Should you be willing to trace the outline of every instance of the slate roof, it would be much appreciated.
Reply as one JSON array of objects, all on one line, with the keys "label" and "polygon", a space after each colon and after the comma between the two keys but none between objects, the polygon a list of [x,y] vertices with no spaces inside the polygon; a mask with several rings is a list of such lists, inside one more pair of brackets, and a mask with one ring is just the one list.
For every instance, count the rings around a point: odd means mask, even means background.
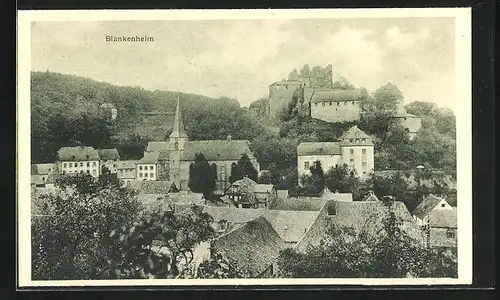
[{"label": "slate roof", "polygon": [[312,93],[311,100],[312,103],[328,102],[337,101],[359,101],[363,96],[362,90],[358,89],[346,90],[342,90],[330,90],[316,91]]},{"label": "slate roof", "polygon": [[131,187],[131,188],[135,190],[140,194],[167,194],[174,183],[171,181],[154,181],[146,180],[144,181],[138,181],[132,182]]},{"label": "slate roof", "polygon": [[225,220],[229,222],[239,224],[248,222],[264,214],[265,209],[262,208],[258,209],[249,209],[230,207],[203,206],[203,212],[211,215],[215,222],[216,221]]},{"label": "slate roof", "polygon": [[46,175],[52,173],[52,172],[56,172],[57,166],[55,163],[45,163],[43,164],[33,164],[32,167],[32,174],[35,175],[35,174],[40,175]]},{"label": "slate roof", "polygon": [[270,209],[273,210],[281,210],[304,211],[320,211],[323,207],[326,201],[327,200],[316,197],[302,197],[298,198],[289,198],[285,199],[279,198],[271,204]]},{"label": "slate roof", "polygon": [[82,146],[76,147],[63,147],[59,149],[57,153],[58,155],[58,160],[63,161],[84,161],[99,160],[99,155],[97,150],[92,147]]},{"label": "slate roof", "polygon": [[118,170],[121,169],[135,169],[137,164],[138,160],[127,160],[123,161],[118,161],[116,165]]},{"label": "slate roof", "polygon": [[144,152],[144,156],[138,162],[138,164],[157,164],[159,159],[159,152]]},{"label": "slate roof", "polygon": [[343,201],[353,201],[352,193],[334,193],[331,191],[326,187],[325,188],[321,194],[320,197],[322,199],[328,200]]},{"label": "slate roof", "polygon": [[413,212],[414,213],[412,214],[421,219],[427,215],[438,205],[440,201],[445,200],[432,194],[429,194],[428,196],[423,199],[421,203],[417,206]]},{"label": "slate roof", "polygon": [[322,155],[341,155],[341,146],[339,142],[301,142],[297,147],[297,156]]},{"label": "slate roof", "polygon": [[146,150],[148,152],[161,151],[159,150],[169,149],[169,142],[167,141],[149,141]]},{"label": "slate roof", "polygon": [[292,211],[270,210],[265,210],[263,215],[284,242],[297,243],[311,226],[318,216],[318,211]]},{"label": "slate roof", "polygon": [[456,229],[457,227],[457,213],[456,209],[438,209],[431,212],[430,211],[429,218],[429,226],[431,227],[448,228],[452,228]]},{"label": "slate roof", "polygon": [[236,228],[230,232],[211,241],[211,249],[212,249],[235,261],[239,267],[248,272],[251,277],[257,277],[269,267],[277,258],[280,252],[285,246],[284,242],[264,217],[259,217],[241,226]]},{"label": "slate roof", "polygon": [[[330,201],[326,204],[335,212],[334,215],[329,216],[332,224],[339,227],[349,227],[354,229],[359,232],[363,231],[371,235],[376,235],[383,227],[383,219],[388,216],[388,208],[381,202],[365,202],[361,201],[343,202]],[[407,209],[404,203],[397,201],[395,201],[392,208],[397,218],[405,225],[407,233],[416,239],[421,239],[421,234],[413,219]]]},{"label": "slate roof", "polygon": [[194,161],[197,154],[202,153],[208,161],[213,161],[232,160],[236,161],[240,159],[243,154],[247,154],[251,160],[255,158],[249,147],[250,143],[248,140],[207,140],[205,141],[188,141],[185,146],[185,150],[183,152],[182,160],[187,161]]},{"label": "slate roof", "polygon": [[348,130],[344,132],[340,138],[340,139],[353,138],[360,138],[371,139],[371,137],[357,127],[357,125],[354,125]]},{"label": "slate roof", "polygon": [[104,161],[109,160],[120,160],[120,156],[117,150],[118,149],[112,148],[114,149],[99,149],[98,152],[100,159],[100,160]]}]

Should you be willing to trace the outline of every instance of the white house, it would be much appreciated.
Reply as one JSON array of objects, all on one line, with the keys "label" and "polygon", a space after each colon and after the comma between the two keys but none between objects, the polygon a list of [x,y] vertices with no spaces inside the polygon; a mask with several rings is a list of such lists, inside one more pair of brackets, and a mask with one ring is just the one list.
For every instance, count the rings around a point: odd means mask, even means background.
[{"label": "white house", "polygon": [[413,217],[419,226],[424,226],[429,224],[429,219],[432,212],[440,210],[446,210],[453,211],[454,208],[444,199],[436,196],[430,193],[415,209],[413,212]]}]

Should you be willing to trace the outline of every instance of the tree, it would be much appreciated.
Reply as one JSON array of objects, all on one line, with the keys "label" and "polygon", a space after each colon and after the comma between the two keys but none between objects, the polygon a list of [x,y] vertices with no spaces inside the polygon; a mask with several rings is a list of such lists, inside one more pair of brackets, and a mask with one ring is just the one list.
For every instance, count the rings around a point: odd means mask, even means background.
[{"label": "tree", "polygon": [[300,76],[297,70],[298,69],[293,69],[291,73],[288,76],[288,80],[299,80],[300,78]]},{"label": "tree", "polygon": [[242,278],[249,278],[250,276],[246,272],[239,268],[236,262],[232,260],[227,258],[219,252],[211,253],[211,257],[201,262],[198,266],[194,266],[187,272],[183,273],[183,278],[215,279]]},{"label": "tree", "polygon": [[231,170],[231,174],[229,178],[229,180],[231,183],[238,180],[242,179],[243,177],[247,177],[255,181],[259,180],[258,179],[258,173],[250,159],[246,153],[245,152],[239,160],[238,160],[237,164],[232,166]]},{"label": "tree", "polygon": [[70,177],[64,177],[56,182],[58,192],[39,196],[42,203],[41,215],[33,217],[32,226],[32,248],[33,260],[32,264],[33,278],[38,279],[91,279],[98,278],[106,266],[106,259],[109,249],[109,245],[105,244],[105,238],[111,231],[124,226],[129,226],[135,221],[140,210],[139,202],[131,192],[112,181],[96,180],[87,174],[80,174]]},{"label": "tree", "polygon": [[109,235],[108,243],[114,245],[108,259],[108,268],[104,270],[103,277],[109,279],[132,278],[178,278],[183,273],[184,269],[188,269],[194,258],[194,249],[199,243],[207,241],[216,234],[211,226],[213,219],[207,213],[202,213],[200,208],[195,206],[179,213],[157,211],[146,217],[140,222],[130,227],[119,228]]},{"label": "tree", "polygon": [[325,178],[326,186],[332,191],[337,191],[341,193],[352,193],[358,180],[355,176],[351,173],[346,164],[337,165],[326,172]]},{"label": "tree", "polygon": [[404,102],[404,98],[402,92],[394,85],[388,82],[387,84],[377,89],[374,93],[374,103],[377,109],[379,110],[391,112],[397,112],[400,107],[401,109]]},{"label": "tree", "polygon": [[340,76],[336,78],[336,79],[333,83],[333,89],[338,89],[347,90],[354,89],[355,87],[355,86],[348,82],[346,78],[342,76]]},{"label": "tree", "polygon": [[301,179],[302,184],[306,193],[310,195],[318,195],[324,189],[325,185],[325,176],[320,161],[315,161],[309,169],[311,174],[310,176],[304,175]]},{"label": "tree", "polygon": [[188,185],[191,190],[196,193],[203,193],[206,199],[211,197],[216,186],[216,175],[203,154],[200,153],[195,156],[195,162],[190,166],[189,175],[189,180]]},{"label": "tree", "polygon": [[308,64],[305,64],[301,70],[300,72],[300,76],[303,78],[307,78],[309,79],[311,75],[311,72]]}]

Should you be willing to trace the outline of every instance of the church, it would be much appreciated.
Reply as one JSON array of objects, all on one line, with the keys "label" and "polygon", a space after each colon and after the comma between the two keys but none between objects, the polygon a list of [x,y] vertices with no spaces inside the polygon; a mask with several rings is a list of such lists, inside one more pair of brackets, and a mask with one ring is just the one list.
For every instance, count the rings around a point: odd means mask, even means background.
[{"label": "church", "polygon": [[184,127],[180,105],[178,97],[177,99],[176,113],[173,126],[173,130],[168,141],[153,141],[149,142],[143,158],[138,161],[136,165],[136,180],[152,180],[171,181],[181,190],[188,190],[189,174],[189,170],[194,163],[195,159],[198,154],[203,154],[216,174],[216,191],[223,191],[230,185],[229,180],[232,168],[245,153],[248,157],[257,171],[261,168],[250,149],[250,142],[247,140],[233,140],[230,135],[224,140],[216,140],[190,141]]}]

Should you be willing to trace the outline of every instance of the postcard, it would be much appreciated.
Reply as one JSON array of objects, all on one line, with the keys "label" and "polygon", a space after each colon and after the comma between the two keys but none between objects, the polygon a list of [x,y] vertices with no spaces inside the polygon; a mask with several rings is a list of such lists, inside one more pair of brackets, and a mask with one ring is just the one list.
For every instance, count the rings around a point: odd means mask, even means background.
[{"label": "postcard", "polygon": [[18,11],[18,97],[17,101],[18,173],[18,286],[25,287],[262,285],[266,286],[383,285],[452,285],[472,283],[471,8],[430,8],[422,9],[160,10]]}]

